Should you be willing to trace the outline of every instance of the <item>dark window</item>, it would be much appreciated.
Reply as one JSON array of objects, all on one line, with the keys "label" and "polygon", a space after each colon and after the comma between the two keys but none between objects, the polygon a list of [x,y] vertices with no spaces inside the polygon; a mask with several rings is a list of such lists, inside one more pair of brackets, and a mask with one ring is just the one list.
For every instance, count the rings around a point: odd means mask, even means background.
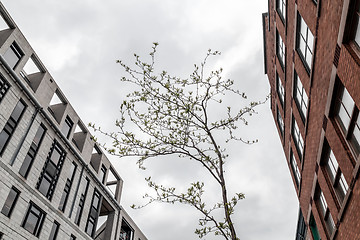
[{"label": "dark window", "polygon": [[0,73],[0,101],[2,100],[10,87],[10,85]]},{"label": "dark window", "polygon": [[298,219],[297,228],[296,239],[294,240],[305,240],[306,238],[306,224],[303,216],[302,213],[301,208],[299,211],[299,215]]},{"label": "dark window", "polygon": [[304,122],[306,118],[307,114],[308,102],[308,97],[301,81],[299,77],[295,71],[294,77],[295,75],[294,84],[294,96],[295,102],[298,108],[303,121]]},{"label": "dark window", "polygon": [[44,196],[50,200],[51,200],[54,191],[57,183],[58,178],[60,174],[64,159],[65,159],[66,153],[56,140],[55,140],[51,148],[48,156],[43,168],[37,184],[36,187]]},{"label": "dark window", "polygon": [[75,236],[71,234],[70,239],[71,240],[76,240],[76,237]]},{"label": "dark window", "polygon": [[1,211],[1,213],[8,217],[10,217],[12,212],[14,208],[18,198],[20,194],[20,191],[14,187],[13,186],[10,190],[10,191],[7,198]]},{"label": "dark window", "polygon": [[38,129],[32,142],[30,146],[30,148],[25,158],[19,171],[20,175],[21,175],[26,178],[31,168],[33,162],[38,151],[40,145],[45,134],[46,130],[45,126],[41,124]]},{"label": "dark window", "polygon": [[1,233],[0,231],[0,240],[2,239],[3,235],[2,231]]},{"label": "dark window", "polygon": [[70,116],[67,116],[63,125],[61,131],[65,136],[67,138],[69,138],[73,125],[74,125],[72,121],[69,117]]},{"label": "dark window", "polygon": [[56,240],[59,228],[60,228],[60,224],[58,222],[54,221],[52,228],[50,233],[49,240]]},{"label": "dark window", "polygon": [[301,175],[300,176],[300,171],[294,155],[292,149],[290,152],[290,161],[291,167],[293,174],[295,177],[295,181],[297,186],[299,187]]},{"label": "dark window", "polygon": [[312,212],[311,214],[309,224],[310,229],[314,240],[321,240],[320,235],[318,231],[318,229],[314,218]]},{"label": "dark window", "polygon": [[10,116],[9,120],[8,120],[0,134],[0,155],[4,152],[5,148],[8,143],[18,124],[26,108],[26,107],[25,103],[21,100],[20,100],[15,107],[13,111]]},{"label": "dark window", "polygon": [[99,178],[100,180],[104,185],[105,181],[106,173],[107,170],[105,166],[103,165],[102,165],[100,174]]},{"label": "dark window", "polygon": [[60,201],[59,207],[58,209],[64,212],[67,203],[71,188],[72,184],[75,174],[77,166],[74,162],[73,162],[69,171],[69,176],[66,181],[65,187]]},{"label": "dark window", "polygon": [[276,77],[277,91],[282,107],[284,107],[285,96],[285,92],[284,87],[281,80],[276,72]]},{"label": "dark window", "polygon": [[87,234],[93,237],[95,233],[97,222],[98,217],[100,208],[101,196],[99,192],[95,189],[94,188],[94,192],[92,201],[88,217],[86,228],[85,230]]},{"label": "dark window", "polygon": [[319,213],[319,214],[324,222],[325,223],[328,234],[331,235],[334,229],[335,225],[332,217],[329,210],[325,197],[322,191],[319,186],[320,185],[317,185],[315,193],[315,198],[317,205]]},{"label": "dark window", "polygon": [[133,238],[133,230],[125,220],[123,219],[122,221],[120,233],[120,240],[132,240]]},{"label": "dark window", "polygon": [[22,57],[24,54],[18,45],[14,42],[13,43],[5,53],[4,56],[4,58],[7,62],[9,66],[14,70],[19,61]]},{"label": "dark window", "polygon": [[278,108],[277,109],[277,120],[280,131],[282,136],[284,135],[284,122],[280,112]]},{"label": "dark window", "polygon": [[284,70],[285,62],[285,45],[280,35],[277,30],[276,35],[276,50],[277,56],[279,60],[280,64]]},{"label": "dark window", "polygon": [[22,224],[22,227],[37,237],[39,236],[46,214],[45,212],[36,205],[33,203],[31,201],[27,212],[25,216],[24,220]]},{"label": "dark window", "polygon": [[348,190],[348,185],[344,176],[339,167],[338,162],[333,152],[326,141],[325,140],[324,147],[323,160],[323,165],[325,168],[327,174],[326,174],[328,178],[332,184],[333,188],[335,191],[338,199],[341,204]]},{"label": "dark window", "polygon": [[86,180],[86,185],[83,195],[82,193],[79,201],[79,204],[76,215],[75,220],[75,222],[78,226],[80,223],[80,222],[84,206],[86,198],[89,185],[90,181],[87,177]]},{"label": "dark window", "polygon": [[292,134],[295,145],[300,159],[302,159],[303,152],[304,148],[304,141],[301,134],[297,123],[294,117],[293,116],[292,127]]},{"label": "dark window", "polygon": [[296,47],[304,63],[305,67],[308,72],[310,72],[313,52],[313,47],[314,39],[313,35],[304,20],[301,16],[302,15],[298,14],[297,31],[297,40]]},{"label": "dark window", "polygon": [[[359,110],[356,106],[352,98],[347,90],[342,85],[334,89],[339,89],[336,96],[335,113],[336,119],[337,119],[346,139],[349,140],[352,147],[356,154],[359,154],[360,150],[360,125]],[[338,85],[341,85],[338,80]]]},{"label": "dark window", "polygon": [[276,3],[276,7],[279,14],[283,22],[285,22],[286,18],[286,0],[277,0]]}]

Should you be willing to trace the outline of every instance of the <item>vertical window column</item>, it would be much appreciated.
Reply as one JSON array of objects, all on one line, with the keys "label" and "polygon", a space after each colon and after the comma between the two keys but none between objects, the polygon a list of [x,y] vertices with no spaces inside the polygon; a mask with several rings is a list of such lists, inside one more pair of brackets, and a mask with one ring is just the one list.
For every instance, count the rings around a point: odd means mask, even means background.
[{"label": "vertical window column", "polygon": [[82,193],[79,201],[79,204],[76,215],[75,220],[75,222],[78,226],[80,223],[80,222],[84,206],[88,190],[90,181],[87,177],[86,180],[86,185],[83,195]]},{"label": "vertical window column", "polygon": [[322,191],[318,184],[317,188],[316,193],[317,191],[316,198],[317,204],[319,209],[319,213],[320,215],[323,219],[325,223],[328,234],[331,235],[334,229],[335,225],[332,217],[329,210],[326,200]]},{"label": "vertical window column", "polygon": [[54,191],[57,183],[58,178],[60,174],[61,170],[66,154],[64,150],[56,140],[55,140],[50,150],[49,156],[48,156],[43,168],[37,184],[36,187],[47,199],[51,200]]},{"label": "vertical window column", "polygon": [[94,236],[96,228],[98,216],[99,214],[101,200],[101,196],[99,192],[95,189],[94,188],[94,192],[92,201],[89,213],[86,227],[85,232],[92,237]]},{"label": "vertical window column", "polygon": [[285,60],[286,62],[285,55],[285,45],[278,31],[276,31],[276,51],[280,64],[283,69],[285,68]]},{"label": "vertical window column", "polygon": [[67,203],[71,188],[72,184],[75,174],[77,166],[73,161],[69,172],[69,176],[66,181],[65,187],[60,201],[59,208],[57,208],[63,212],[65,211],[65,208]]},{"label": "vertical window column", "polygon": [[301,117],[304,123],[307,116],[308,101],[308,97],[301,81],[299,77],[295,71],[294,88],[294,96],[295,102],[299,110]]},{"label": "vertical window column", "polygon": [[299,168],[294,155],[292,149],[290,152],[290,161],[291,167],[293,174],[295,177],[295,181],[297,186],[299,187],[301,176]]},{"label": "vertical window column", "polygon": [[300,130],[296,121],[294,117],[293,116],[292,127],[292,134],[295,145],[300,159],[302,159],[304,148],[304,141],[300,132]]}]

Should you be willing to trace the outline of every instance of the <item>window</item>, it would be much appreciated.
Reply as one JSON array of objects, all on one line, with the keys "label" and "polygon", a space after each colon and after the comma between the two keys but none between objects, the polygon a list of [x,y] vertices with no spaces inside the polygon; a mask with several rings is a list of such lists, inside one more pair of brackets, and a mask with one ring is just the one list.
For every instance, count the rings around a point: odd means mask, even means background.
[{"label": "window", "polygon": [[284,135],[284,122],[282,118],[281,114],[278,108],[277,109],[277,120],[280,131],[282,136]]},{"label": "window", "polygon": [[307,230],[305,221],[303,216],[302,213],[301,208],[299,211],[299,214],[297,226],[296,239],[294,240],[305,240],[306,238],[306,234]]},{"label": "window", "polygon": [[104,185],[105,181],[106,173],[107,170],[105,166],[103,165],[102,165],[100,174],[99,178],[100,180]]},{"label": "window", "polygon": [[10,116],[9,120],[8,120],[0,134],[0,156],[4,152],[5,148],[8,143],[18,124],[26,108],[26,107],[25,103],[21,100],[20,100],[15,107],[13,111]]},{"label": "window", "polygon": [[20,168],[19,173],[25,178],[26,178],[31,168],[33,162],[38,151],[40,145],[45,134],[46,130],[45,126],[42,124],[41,124],[38,129],[32,142],[30,146],[30,148]]},{"label": "window", "polygon": [[[359,111],[354,102],[347,89],[342,86],[341,85],[338,89],[335,106],[335,116],[338,121],[341,128],[344,134],[346,139],[349,140],[352,147],[356,154],[359,154],[360,150],[360,124]],[[339,80],[338,83],[340,85]]]},{"label": "window", "polygon": [[10,190],[10,191],[6,200],[5,201],[4,205],[1,211],[1,213],[8,217],[10,217],[12,212],[14,208],[18,198],[20,194],[20,191],[14,187],[13,186]]},{"label": "window", "polygon": [[66,181],[65,187],[60,201],[59,207],[58,209],[64,212],[67,203],[68,197],[69,196],[72,184],[75,174],[77,166],[73,161],[71,167],[69,171],[69,176]]},{"label": "window", "polygon": [[300,176],[300,171],[294,155],[292,149],[290,152],[290,162],[292,171],[295,178],[296,185],[299,187],[301,175]]},{"label": "window", "polygon": [[276,74],[276,81],[277,89],[277,93],[279,97],[282,107],[284,107],[285,96],[285,92],[282,82],[277,73]]},{"label": "window", "polygon": [[344,176],[339,167],[338,162],[333,152],[329,146],[327,142],[325,142],[324,150],[325,148],[325,150],[323,159],[326,172],[329,179],[332,184],[333,188],[335,191],[337,196],[340,203],[342,202],[348,190],[348,185]]},{"label": "window", "polygon": [[277,10],[283,22],[285,22],[286,16],[286,0],[277,0],[276,2]]},{"label": "window", "polygon": [[22,224],[22,227],[37,237],[39,236],[46,214],[45,212],[36,205],[33,203],[31,201],[27,212],[25,216],[24,220]]},{"label": "window", "polygon": [[98,216],[99,215],[101,196],[100,194],[95,188],[94,191],[92,202],[91,205],[87,222],[86,229],[85,228],[86,233],[92,237],[94,236],[96,228]]},{"label": "window", "polygon": [[323,193],[320,188],[318,184],[315,197],[318,208],[319,214],[324,222],[329,235],[331,235],[334,229],[335,225],[333,219],[331,215],[325,198]]},{"label": "window", "polygon": [[79,201],[79,204],[76,215],[75,220],[75,222],[78,226],[80,223],[80,222],[84,206],[86,198],[89,185],[90,181],[87,177],[86,180],[86,185],[83,195],[82,193]]},{"label": "window", "polygon": [[76,237],[75,236],[71,234],[70,239],[71,240],[76,240]]},{"label": "window", "polygon": [[321,240],[320,235],[318,231],[318,230],[315,219],[314,218],[312,212],[311,214],[309,224],[310,229],[314,240]]},{"label": "window", "polygon": [[67,138],[69,138],[73,125],[74,125],[72,121],[69,117],[70,116],[67,116],[63,125],[61,131],[65,136]]},{"label": "window", "polygon": [[60,173],[65,157],[66,153],[56,140],[55,140],[50,150],[50,152],[45,163],[40,176],[37,184],[36,187],[47,199],[51,200],[54,191],[56,186],[58,177],[59,177]]},{"label": "window", "polygon": [[19,61],[22,57],[24,54],[20,48],[16,43],[17,42],[13,42],[13,43],[5,53],[4,56],[4,58],[7,62],[9,66],[13,69],[16,67]]},{"label": "window", "polygon": [[276,50],[277,56],[279,60],[281,66],[284,70],[285,62],[285,45],[280,35],[277,30],[276,35]]},{"label": "window", "polygon": [[301,16],[302,15],[298,14],[297,33],[297,40],[296,47],[305,65],[306,71],[310,72],[312,58],[313,52],[313,45],[314,39],[313,35],[304,20]]},{"label": "window", "polygon": [[0,73],[0,101],[2,100],[10,87],[10,85]]},{"label": "window", "polygon": [[122,221],[120,235],[120,240],[129,240],[133,239],[133,231],[134,231],[127,222],[123,219]]},{"label": "window", "polygon": [[354,41],[359,48],[360,46],[360,12],[360,3],[358,0],[355,4],[355,8],[352,9],[356,9],[354,14],[353,15],[352,20],[353,18],[352,23],[354,27],[354,35],[351,40],[355,40]]},{"label": "window", "polygon": [[294,88],[294,96],[295,102],[298,108],[303,121],[304,122],[306,118],[307,114],[308,102],[308,97],[300,79],[296,72],[295,71]]},{"label": "window", "polygon": [[54,221],[52,228],[50,233],[49,240],[56,240],[59,228],[60,228],[60,224],[56,221]]},{"label": "window", "polygon": [[297,123],[294,117],[293,116],[292,133],[293,138],[298,154],[299,154],[299,158],[302,159],[303,152],[304,146],[304,142],[302,137]]}]

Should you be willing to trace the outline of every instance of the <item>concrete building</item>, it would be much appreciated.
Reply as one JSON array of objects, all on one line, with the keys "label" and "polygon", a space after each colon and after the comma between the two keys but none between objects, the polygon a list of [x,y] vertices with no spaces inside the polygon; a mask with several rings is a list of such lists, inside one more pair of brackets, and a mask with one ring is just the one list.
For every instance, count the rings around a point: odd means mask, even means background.
[{"label": "concrete building", "polygon": [[360,239],[360,185],[359,181],[360,125],[359,109],[360,105],[360,0],[268,0],[268,12],[263,15],[264,49],[265,70],[271,87],[271,108],[299,200],[300,208],[296,239]]},{"label": "concrete building", "polygon": [[1,28],[0,35],[0,207],[0,239],[8,240],[35,239],[82,239],[147,240],[144,235],[120,205],[123,181],[100,148],[93,141],[89,132],[44,65],[33,50],[0,1]]}]

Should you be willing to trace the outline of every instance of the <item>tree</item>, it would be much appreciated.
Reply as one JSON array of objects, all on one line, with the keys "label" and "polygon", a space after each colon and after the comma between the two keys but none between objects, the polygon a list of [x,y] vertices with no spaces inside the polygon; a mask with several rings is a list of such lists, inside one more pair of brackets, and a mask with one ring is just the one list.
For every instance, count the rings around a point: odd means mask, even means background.
[{"label": "tree", "polygon": [[[139,56],[135,54],[135,69],[120,61],[118,62],[130,76],[124,77],[120,80],[134,84],[138,88],[127,95],[120,107],[120,117],[115,124],[117,128],[117,132],[107,132],[90,123],[91,128],[111,138],[112,146],[103,146],[109,153],[120,157],[131,156],[137,156],[139,168],[144,168],[143,162],[150,158],[162,156],[174,155],[197,162],[205,168],[205,172],[211,175],[219,186],[220,198],[218,203],[208,206],[203,198],[205,183],[200,181],[192,183],[186,192],[178,192],[175,188],[156,184],[150,177],[145,179],[155,192],[155,196],[147,194],[143,196],[149,200],[145,205],[132,207],[138,208],[154,202],[179,203],[190,205],[201,213],[203,217],[199,219],[199,226],[194,232],[201,238],[210,233],[222,236],[226,239],[238,240],[232,218],[234,208],[238,201],[244,198],[244,193],[238,193],[232,197],[228,197],[224,168],[225,160],[228,156],[225,147],[229,141],[234,140],[250,144],[258,141],[246,141],[237,136],[239,124],[247,124],[245,117],[255,113],[254,107],[264,102],[252,102],[247,106],[234,111],[230,106],[223,106],[222,96],[231,94],[238,98],[246,99],[246,95],[234,89],[234,80],[222,79],[222,68],[212,71],[205,77],[205,67],[209,58],[220,54],[219,52],[209,50],[200,66],[196,65],[194,70],[187,79],[172,76],[165,71],[158,74],[154,71],[155,57],[158,44],[154,43],[150,54],[151,58],[150,64],[141,60]],[[210,109],[217,103],[225,109],[225,115],[214,117]],[[216,218],[213,213],[222,211],[223,219]],[[137,135],[132,131],[134,126],[141,132],[141,136]],[[223,137],[218,139],[219,133]],[[222,141],[224,134],[226,139]]]}]

